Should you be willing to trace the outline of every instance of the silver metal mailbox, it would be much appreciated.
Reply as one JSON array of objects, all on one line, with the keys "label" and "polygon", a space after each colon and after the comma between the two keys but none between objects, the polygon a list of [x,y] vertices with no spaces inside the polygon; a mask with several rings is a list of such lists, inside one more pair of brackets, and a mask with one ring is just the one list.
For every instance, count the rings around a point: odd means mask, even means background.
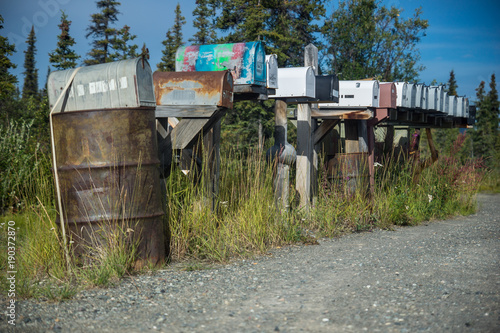
[{"label": "silver metal mailbox", "polygon": [[430,110],[438,110],[438,103],[437,105],[438,100],[437,95],[440,94],[440,91],[437,86],[430,86],[428,92],[428,102],[427,109]]},{"label": "silver metal mailbox", "polygon": [[397,99],[396,104],[398,107],[402,107],[403,106],[403,102],[406,98],[406,93],[407,89],[406,87],[407,83],[405,82],[395,82],[397,93]]},{"label": "silver metal mailbox", "polygon": [[374,107],[379,107],[379,82],[370,80],[371,81],[352,81],[340,80],[339,83],[339,88],[340,96],[338,106],[351,106]]},{"label": "silver metal mailbox", "polygon": [[305,102],[315,98],[316,84],[316,77],[312,66],[307,67],[283,68],[278,68],[278,85],[279,87],[274,95],[269,95],[269,98],[276,99],[285,99],[291,102]]},{"label": "silver metal mailbox", "polygon": [[457,97],[455,96],[450,96],[452,95],[448,96],[449,103],[448,108],[448,115],[457,117],[456,116],[457,108]]},{"label": "silver metal mailbox", "polygon": [[453,114],[449,114],[449,101],[448,94],[449,93],[445,92],[443,98],[443,110],[442,112],[450,116],[453,116]]},{"label": "silver metal mailbox", "polygon": [[464,107],[465,107],[464,102],[465,98],[462,96],[457,96],[457,113],[456,117],[461,117],[465,118],[465,111]]},{"label": "silver metal mailbox", "polygon": [[407,83],[406,86],[406,93],[402,102],[404,107],[409,108],[415,108],[416,102],[416,85],[412,83]]},{"label": "silver metal mailbox", "polygon": [[[115,108],[123,108],[152,107],[156,106],[153,86],[152,71],[147,61],[140,58],[131,59],[96,65],[85,67],[81,67],[75,76],[66,102],[61,101],[53,112],[60,112],[64,106],[64,111],[99,110]],[[75,69],[52,72],[49,76],[47,84],[50,106],[52,108]]]},{"label": "silver metal mailbox", "polygon": [[469,102],[468,98],[464,98],[464,116],[465,118],[469,118],[470,117],[469,110],[470,109],[469,106]]},{"label": "silver metal mailbox", "polygon": [[416,89],[415,108],[420,109],[425,109],[424,104],[424,100],[425,86],[422,84],[417,84],[415,85]]},{"label": "silver metal mailbox", "polygon": [[272,54],[270,55],[266,55],[267,80],[267,88],[270,89],[278,89],[278,65],[277,56],[276,54]]}]

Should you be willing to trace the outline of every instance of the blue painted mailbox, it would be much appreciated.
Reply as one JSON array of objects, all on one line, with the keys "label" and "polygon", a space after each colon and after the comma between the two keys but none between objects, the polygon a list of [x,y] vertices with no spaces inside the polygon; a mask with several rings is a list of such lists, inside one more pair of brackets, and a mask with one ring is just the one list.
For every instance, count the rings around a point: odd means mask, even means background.
[{"label": "blue painted mailbox", "polygon": [[265,51],[262,43],[258,41],[256,42],[221,44],[183,46],[178,48],[176,54],[176,71],[181,72],[204,71],[217,71],[230,70],[233,76],[235,85],[254,85],[266,87],[267,83]]}]

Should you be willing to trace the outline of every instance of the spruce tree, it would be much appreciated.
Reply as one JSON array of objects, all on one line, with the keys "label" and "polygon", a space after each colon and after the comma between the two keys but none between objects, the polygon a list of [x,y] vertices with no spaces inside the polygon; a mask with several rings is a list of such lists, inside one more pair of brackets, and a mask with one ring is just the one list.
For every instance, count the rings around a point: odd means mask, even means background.
[{"label": "spruce tree", "polygon": [[62,70],[76,67],[77,63],[76,61],[81,57],[71,48],[75,45],[75,41],[69,34],[70,26],[72,22],[67,19],[67,15],[61,10],[61,22],[58,26],[62,33],[58,37],[57,48],[53,52],[49,53],[49,62],[58,70]]},{"label": "spruce tree", "polygon": [[162,50],[163,55],[161,59],[161,62],[157,64],[158,70],[163,71],[175,71],[175,60],[176,52],[179,47],[183,45],[182,26],[186,23],[185,19],[186,18],[182,16],[181,11],[180,4],[178,3],[175,10],[175,16],[174,25],[168,30],[166,34],[166,39],[162,43],[165,47],[163,51]]},{"label": "spruce tree", "polygon": [[128,44],[133,41],[137,36],[130,33],[130,27],[126,25],[121,29],[119,30],[116,36],[113,41],[113,47],[116,51],[113,57],[118,60],[121,60],[138,57],[137,51],[138,47],[135,43],[130,45]]},{"label": "spruce tree", "polygon": [[215,5],[213,0],[196,0],[197,7],[192,12],[194,18],[193,25],[197,30],[193,37],[189,39],[189,42],[202,45],[205,44],[211,44],[216,42],[216,38],[215,27],[213,22],[215,18]]},{"label": "spruce tree", "polygon": [[102,12],[91,15],[91,24],[87,29],[86,38],[93,37],[91,44],[93,48],[91,50],[88,54],[90,58],[83,61],[86,65],[90,65],[104,63],[113,61],[115,58],[113,52],[113,43],[116,43],[116,38],[118,33],[117,29],[112,27],[114,23],[118,21],[117,15],[120,13],[117,8],[121,3],[116,1],[108,0],[96,1],[97,8]]},{"label": "spruce tree", "polygon": [[[3,109],[3,102],[8,99],[16,90],[17,78],[8,71],[17,67],[8,57],[15,53],[15,45],[9,43],[8,38],[0,35],[0,109]],[[0,30],[3,29],[3,25],[4,19],[0,14]]]},{"label": "spruce tree", "polygon": [[38,98],[38,69],[35,67],[36,65],[35,57],[36,53],[36,45],[35,47],[36,39],[34,27],[33,25],[26,42],[28,46],[26,51],[24,51],[25,55],[25,59],[24,64],[25,71],[22,73],[25,75],[23,89],[22,94],[23,100],[31,96]]},{"label": "spruce tree", "polygon": [[457,96],[457,88],[458,88],[455,76],[454,70],[451,70],[449,80],[447,86],[447,91],[448,95],[455,96]]},{"label": "spruce tree", "polygon": [[495,74],[492,74],[490,84],[489,83],[490,90],[487,96],[488,101],[489,105],[489,118],[491,127],[491,131],[495,136],[498,136],[499,122],[499,113],[500,103],[498,99],[498,92],[496,86],[496,79]]}]

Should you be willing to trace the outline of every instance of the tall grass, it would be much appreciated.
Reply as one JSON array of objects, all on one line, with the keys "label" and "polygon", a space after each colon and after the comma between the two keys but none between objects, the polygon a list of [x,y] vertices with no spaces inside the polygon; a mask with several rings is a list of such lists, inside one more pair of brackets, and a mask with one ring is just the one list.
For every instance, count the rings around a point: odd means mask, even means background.
[{"label": "tall grass", "polygon": [[[215,199],[218,209],[212,211],[212,194],[210,190],[208,166],[206,162],[198,179],[193,170],[188,177],[175,168],[164,182],[165,194],[165,210],[170,231],[170,254],[173,261],[210,261],[225,262],[233,258],[250,256],[265,252],[272,247],[307,240],[311,237],[332,236],[377,228],[391,228],[397,225],[413,225],[425,220],[437,219],[459,214],[469,214],[475,210],[475,197],[486,170],[480,160],[459,161],[454,155],[441,157],[435,164],[425,170],[416,179],[411,161],[404,156],[388,156],[376,168],[376,184],[373,192],[368,196],[365,190],[347,194],[339,184],[330,180],[325,170],[320,171],[318,196],[307,215],[297,208],[296,192],[291,184],[289,210],[283,211],[276,207],[273,189],[273,176],[275,165],[266,163],[263,152],[251,149],[244,155],[232,149],[221,153],[220,189]],[[13,148],[13,165],[2,169],[2,184],[8,184],[16,194],[3,196],[16,199],[8,204],[17,206],[2,217],[2,222],[16,220],[18,253],[17,260],[18,297],[44,297],[52,299],[70,298],[80,288],[92,286],[106,286],[119,280],[123,276],[137,271],[132,264],[138,250],[127,240],[129,236],[126,228],[114,228],[115,232],[103,237],[110,241],[94,249],[95,255],[91,264],[73,262],[68,271],[63,254],[60,230],[56,224],[57,212],[55,208],[50,158],[37,153],[35,142],[31,141],[28,148],[23,140],[30,140],[29,123],[1,130],[15,137],[1,140],[1,154]],[[0,269],[6,271],[6,232],[0,227]],[[25,163],[35,167],[21,169],[16,176],[16,167],[23,168]],[[1,278],[0,287],[5,290],[6,280]],[[457,150],[462,142],[456,141]],[[8,181],[4,177],[14,177]]]}]

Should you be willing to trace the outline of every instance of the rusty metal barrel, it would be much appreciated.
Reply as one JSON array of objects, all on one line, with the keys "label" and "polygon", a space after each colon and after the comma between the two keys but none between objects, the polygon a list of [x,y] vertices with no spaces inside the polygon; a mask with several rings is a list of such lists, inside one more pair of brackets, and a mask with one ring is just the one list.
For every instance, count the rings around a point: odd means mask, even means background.
[{"label": "rusty metal barrel", "polygon": [[368,189],[369,180],[368,157],[368,153],[364,152],[359,153],[350,153],[336,154],[335,157],[330,160],[328,164],[328,176],[334,183],[341,186],[347,195],[353,195],[358,189],[363,191]]},{"label": "rusty metal barrel", "polygon": [[[62,203],[62,214],[66,225],[66,234],[71,238],[73,254],[83,260],[100,249],[109,250],[119,242],[136,246],[138,258],[135,264],[140,267],[148,262],[155,264],[163,262],[166,256],[167,248],[165,237],[156,135],[155,104],[151,69],[144,59],[132,59],[117,62],[85,67],[81,68],[74,78],[71,88],[54,110],[52,118],[56,164]],[[52,72],[48,80],[49,100],[52,108],[74,70]]]}]

